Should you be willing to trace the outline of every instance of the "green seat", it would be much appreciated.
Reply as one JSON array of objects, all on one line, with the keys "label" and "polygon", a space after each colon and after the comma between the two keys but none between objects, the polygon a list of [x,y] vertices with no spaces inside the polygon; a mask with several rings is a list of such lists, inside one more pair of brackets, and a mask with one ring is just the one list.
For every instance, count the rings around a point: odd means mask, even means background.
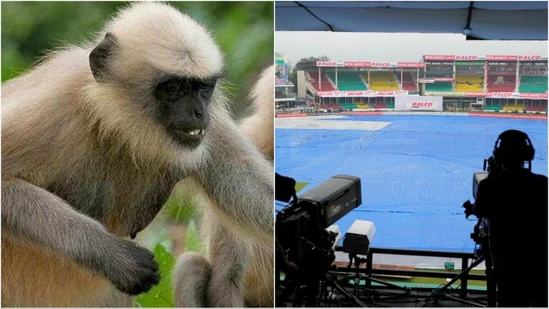
[{"label": "green seat", "polygon": [[337,103],[344,109],[354,109],[358,108],[356,104],[352,103]]},{"label": "green seat", "polygon": [[543,93],[547,91],[548,87],[548,85],[547,76],[521,76],[520,81],[519,92],[530,93]]},{"label": "green seat", "polygon": [[452,83],[429,83],[431,84],[426,84],[426,91],[437,92],[452,92]]},{"label": "green seat", "polygon": [[[338,71],[337,88],[342,91],[364,90],[368,90],[367,89],[366,85],[365,85],[357,72],[342,71]],[[336,76],[335,72],[329,72],[326,73],[335,84]]]},{"label": "green seat", "polygon": [[502,106],[496,105],[492,105],[488,106],[484,106],[484,110],[491,111],[500,111],[501,107]]}]

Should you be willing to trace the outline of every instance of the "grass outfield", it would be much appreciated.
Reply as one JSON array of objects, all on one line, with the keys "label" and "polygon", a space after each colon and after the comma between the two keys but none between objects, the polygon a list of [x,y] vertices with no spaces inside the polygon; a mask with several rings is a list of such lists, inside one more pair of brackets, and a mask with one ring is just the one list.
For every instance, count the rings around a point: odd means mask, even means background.
[{"label": "grass outfield", "polygon": [[308,182],[297,182],[295,186],[296,193],[298,193],[305,187],[310,183]]}]

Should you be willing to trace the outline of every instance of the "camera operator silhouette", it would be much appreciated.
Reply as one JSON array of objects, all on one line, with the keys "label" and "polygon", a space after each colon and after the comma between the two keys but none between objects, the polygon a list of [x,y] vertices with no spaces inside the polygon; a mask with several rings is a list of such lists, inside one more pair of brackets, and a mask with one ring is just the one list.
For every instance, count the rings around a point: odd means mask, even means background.
[{"label": "camera operator silhouette", "polygon": [[[489,220],[489,231],[487,259],[491,259],[498,291],[498,307],[548,307],[548,177],[531,172],[531,162],[534,158],[535,150],[527,134],[517,130],[507,130],[500,135],[496,141],[490,164],[488,177],[479,183],[473,206],[468,200],[464,205],[466,215],[473,214],[480,218]],[[528,168],[523,167],[528,161]]]},{"label": "camera operator silhouette", "polygon": [[[299,272],[298,266],[287,259],[283,249],[279,242],[275,236],[275,265],[276,287],[280,286],[280,272],[282,271],[286,276],[295,277]],[[275,173],[275,200],[289,202],[293,198],[297,200],[295,189],[296,181],[292,178]],[[279,296],[275,305],[277,307],[283,307],[286,305],[278,301],[280,296]],[[285,294],[280,298],[286,298]]]}]

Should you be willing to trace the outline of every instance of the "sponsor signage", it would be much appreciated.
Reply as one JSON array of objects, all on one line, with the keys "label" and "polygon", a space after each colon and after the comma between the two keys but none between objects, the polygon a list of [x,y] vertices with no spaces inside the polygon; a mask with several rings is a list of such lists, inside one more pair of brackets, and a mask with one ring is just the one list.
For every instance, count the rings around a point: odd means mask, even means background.
[{"label": "sponsor signage", "polygon": [[547,71],[528,71],[521,74],[524,76],[547,76]]},{"label": "sponsor signage", "polygon": [[306,117],[307,115],[307,113],[288,113],[286,114],[276,114],[276,117],[278,118],[282,118],[299,117]]},{"label": "sponsor signage", "polygon": [[395,97],[395,110],[400,111],[436,111],[442,111],[442,96],[401,96],[399,97]]},{"label": "sponsor signage", "polygon": [[379,91],[368,90],[364,91],[318,91],[316,96],[323,97],[362,97],[385,96],[390,96],[409,95],[408,91],[403,90],[395,91],[389,90],[391,91]]},{"label": "sponsor signage", "polygon": [[345,61],[344,63],[343,61],[343,66],[346,67],[352,67],[356,68],[363,67],[369,67],[371,66],[371,62],[349,62]]},{"label": "sponsor signage", "polygon": [[484,75],[484,72],[482,71],[456,71],[456,75]]},{"label": "sponsor signage", "polygon": [[455,56],[453,55],[424,55],[424,60],[428,60],[445,61],[453,61],[455,60]]},{"label": "sponsor signage", "polygon": [[397,64],[392,62],[372,62],[371,65],[372,68],[384,68],[397,67]]},{"label": "sponsor signage", "polygon": [[471,61],[472,60],[478,60],[479,58],[478,56],[474,55],[456,55],[455,58],[456,61],[461,60]]},{"label": "sponsor signage", "polygon": [[486,60],[493,61],[515,61],[519,58],[517,56],[509,55],[487,55],[486,58]]},{"label": "sponsor signage", "polygon": [[469,113],[468,116],[483,117],[505,118],[513,118],[534,119],[539,119],[548,120],[547,116],[540,115],[522,114],[501,113]]},{"label": "sponsor signage", "polygon": [[524,55],[526,56],[518,56],[518,60],[521,61],[528,61],[537,60],[541,60],[541,56],[539,55],[532,55],[528,56]]},{"label": "sponsor signage", "polygon": [[518,93],[508,92],[465,92],[465,96],[470,97],[486,97],[505,98],[509,98],[518,97]]},{"label": "sponsor signage", "polygon": [[353,111],[352,115],[383,115],[383,112],[367,111]]},{"label": "sponsor signage", "polygon": [[427,101],[423,101],[425,102],[412,102],[412,108],[422,109],[423,108],[427,108],[425,107],[431,108],[433,106],[433,102]]},{"label": "sponsor signage", "polygon": [[432,79],[436,82],[450,82],[454,81],[454,78],[434,78]]},{"label": "sponsor signage", "polygon": [[434,79],[419,79],[418,82],[421,83],[435,83]]},{"label": "sponsor signage", "polygon": [[425,63],[419,62],[398,62],[397,65],[398,68],[423,68],[425,67]]},{"label": "sponsor signage", "polygon": [[547,99],[548,97],[548,93],[521,93],[520,92],[519,97],[524,98],[543,98]]},{"label": "sponsor signage", "polygon": [[317,67],[343,67],[343,65],[344,65],[342,61],[317,61],[316,64]]},{"label": "sponsor signage", "polygon": [[470,97],[478,97],[501,98],[525,98],[540,99],[544,99],[548,98],[548,94],[546,93],[529,93],[507,92],[467,92],[466,91],[465,96]]}]

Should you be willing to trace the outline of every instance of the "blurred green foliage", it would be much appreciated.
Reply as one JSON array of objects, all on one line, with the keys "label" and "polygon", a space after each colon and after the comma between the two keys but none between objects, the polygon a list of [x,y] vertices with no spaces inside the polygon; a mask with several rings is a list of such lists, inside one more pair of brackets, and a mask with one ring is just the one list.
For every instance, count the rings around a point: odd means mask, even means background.
[{"label": "blurred green foliage", "polygon": [[135,306],[142,307],[174,307],[173,288],[172,290],[171,274],[175,264],[175,259],[171,253],[162,245],[158,244],[154,249],[155,258],[158,263],[161,277],[161,281],[146,293],[138,296],[135,300]]},{"label": "blurred green foliage", "polygon": [[[12,78],[25,71],[50,49],[58,46],[61,42],[79,43],[90,39],[117,10],[129,4],[129,2],[2,2],[2,73],[2,82]],[[236,118],[245,115],[247,93],[261,70],[268,65],[273,63],[274,17],[274,2],[170,2],[171,5],[188,14],[206,26],[214,35],[226,58],[226,76],[232,90],[231,96],[235,102],[232,106]]]}]

